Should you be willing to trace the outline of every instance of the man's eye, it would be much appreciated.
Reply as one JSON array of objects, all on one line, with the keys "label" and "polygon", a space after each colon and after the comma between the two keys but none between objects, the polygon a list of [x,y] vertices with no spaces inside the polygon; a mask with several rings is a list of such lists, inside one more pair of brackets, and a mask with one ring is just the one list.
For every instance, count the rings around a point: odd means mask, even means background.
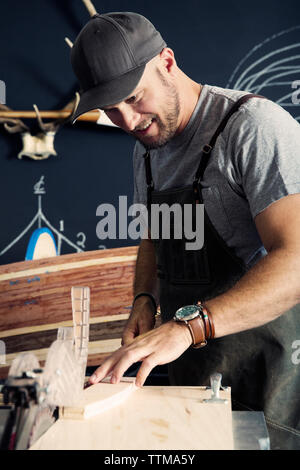
[{"label": "man's eye", "polygon": [[136,102],[137,98],[137,96],[135,95],[131,97],[128,99],[129,104],[130,103],[132,103]]},{"label": "man's eye", "polygon": [[103,111],[106,113],[111,113],[117,110],[115,109],[117,108],[112,108],[108,109],[104,109]]}]

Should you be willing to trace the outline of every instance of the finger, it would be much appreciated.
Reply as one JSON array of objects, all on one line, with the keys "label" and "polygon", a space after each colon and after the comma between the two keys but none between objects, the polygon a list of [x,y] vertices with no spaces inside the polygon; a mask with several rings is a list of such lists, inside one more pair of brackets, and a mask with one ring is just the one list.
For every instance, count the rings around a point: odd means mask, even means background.
[{"label": "finger", "polygon": [[137,362],[138,362],[143,358],[149,354],[145,353],[145,349],[140,349],[142,348],[136,349],[128,349],[127,350],[122,356],[116,364],[112,370],[112,383],[118,383],[121,379],[128,368]]},{"label": "finger", "polygon": [[143,386],[147,378],[152,370],[157,364],[157,362],[154,355],[150,355],[144,359],[141,366],[140,367],[136,377],[136,383],[135,381],[136,386],[141,387]]},{"label": "finger", "polygon": [[131,318],[130,317],[126,325],[125,326],[122,337],[122,345],[126,345],[131,343],[133,340],[138,334],[138,326],[135,320]]},{"label": "finger", "polygon": [[90,384],[94,384],[98,383],[105,378],[110,375],[112,368],[112,366],[110,369],[106,369],[105,372],[100,368],[103,366],[101,366],[94,371],[92,376],[89,379]]},{"label": "finger", "polygon": [[151,322],[147,321],[140,321],[139,323],[134,325],[134,327],[126,327],[124,330],[121,344],[126,346],[131,344],[136,337],[143,335],[147,333],[153,329],[153,325]]},{"label": "finger", "polygon": [[123,348],[121,348],[104,361],[104,363],[94,371],[93,375],[90,377],[89,381],[93,384],[97,383],[99,382],[110,374],[115,365],[118,361],[120,356],[119,350]]},{"label": "finger", "polygon": [[146,322],[148,323],[144,322],[146,323],[141,323],[140,329],[139,332],[139,336],[144,334],[150,331],[152,331],[154,325],[153,322]]},{"label": "finger", "polygon": [[136,336],[134,331],[130,330],[125,330],[122,337],[122,341],[121,342],[122,346],[126,346],[130,344],[131,344],[135,337]]}]

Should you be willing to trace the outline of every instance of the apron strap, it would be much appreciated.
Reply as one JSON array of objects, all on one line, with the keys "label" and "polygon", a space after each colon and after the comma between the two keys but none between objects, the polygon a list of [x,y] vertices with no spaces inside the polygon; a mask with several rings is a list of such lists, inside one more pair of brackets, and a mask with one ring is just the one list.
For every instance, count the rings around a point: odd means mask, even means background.
[{"label": "apron strap", "polygon": [[148,210],[149,210],[151,202],[151,193],[154,188],[154,185],[152,175],[150,159],[150,152],[148,149],[144,155],[143,155],[145,162],[146,179],[147,189],[147,202]]},{"label": "apron strap", "polygon": [[[212,150],[218,137],[224,129],[228,121],[233,114],[239,109],[241,105],[248,101],[250,99],[255,97],[260,98],[266,99],[264,96],[252,94],[248,94],[241,97],[232,107],[221,122],[210,140],[209,144],[204,145],[202,151],[198,168],[196,172],[193,184],[195,194],[198,194],[198,185],[203,176],[205,170],[208,163],[209,157]],[[150,152],[148,149],[143,156],[145,161],[146,180],[147,186],[147,199],[148,207],[151,202],[151,193],[154,188],[154,185],[152,175],[150,159]]]},{"label": "apron strap", "polygon": [[239,108],[239,107],[250,99],[255,97],[267,99],[264,96],[252,94],[248,94],[243,96],[235,103],[221,122],[210,140],[209,144],[204,145],[201,156],[200,161],[194,180],[193,186],[195,189],[202,178],[205,170],[208,163],[209,157],[212,150],[218,137],[224,129],[227,123],[230,118]]}]

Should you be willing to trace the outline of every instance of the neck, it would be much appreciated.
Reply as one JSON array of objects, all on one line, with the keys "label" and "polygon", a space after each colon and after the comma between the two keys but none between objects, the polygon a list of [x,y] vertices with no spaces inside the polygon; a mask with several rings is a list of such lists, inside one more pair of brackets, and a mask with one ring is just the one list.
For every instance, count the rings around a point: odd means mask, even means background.
[{"label": "neck", "polygon": [[193,81],[188,77],[184,73],[180,78],[178,86],[181,106],[181,112],[179,118],[179,124],[177,130],[176,135],[181,133],[184,129],[188,123],[193,113],[199,99],[202,89],[202,85]]}]

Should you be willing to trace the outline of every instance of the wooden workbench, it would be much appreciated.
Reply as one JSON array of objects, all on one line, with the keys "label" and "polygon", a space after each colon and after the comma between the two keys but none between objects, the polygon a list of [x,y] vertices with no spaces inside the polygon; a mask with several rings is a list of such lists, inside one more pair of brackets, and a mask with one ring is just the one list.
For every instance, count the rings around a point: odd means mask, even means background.
[{"label": "wooden workbench", "polygon": [[193,449],[204,450],[233,450],[232,419],[230,393],[230,388],[220,392],[220,397],[228,400],[228,404],[213,404],[204,402],[204,398],[210,398],[212,392],[204,387],[172,387],[145,386],[130,394],[123,403],[99,414],[91,418],[83,419],[58,419],[38,441],[32,446],[30,450],[98,450],[102,449],[117,450],[157,450],[162,449],[189,450]]}]

